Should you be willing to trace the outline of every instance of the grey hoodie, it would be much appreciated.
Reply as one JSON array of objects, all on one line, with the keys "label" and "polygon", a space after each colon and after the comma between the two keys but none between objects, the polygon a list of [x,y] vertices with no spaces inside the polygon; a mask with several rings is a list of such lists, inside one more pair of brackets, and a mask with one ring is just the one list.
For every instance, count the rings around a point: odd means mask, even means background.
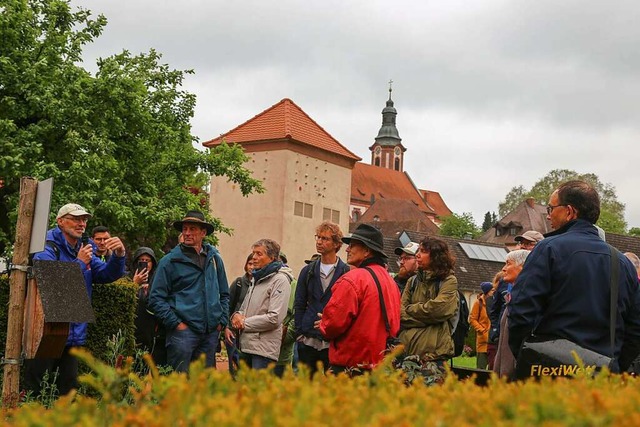
[{"label": "grey hoodie", "polygon": [[238,312],[245,316],[245,327],[240,336],[240,350],[244,353],[262,356],[277,361],[279,356],[282,338],[283,322],[286,316],[291,290],[291,282],[294,278],[292,270],[288,267],[284,266],[277,271],[263,278],[257,283],[253,282]]}]

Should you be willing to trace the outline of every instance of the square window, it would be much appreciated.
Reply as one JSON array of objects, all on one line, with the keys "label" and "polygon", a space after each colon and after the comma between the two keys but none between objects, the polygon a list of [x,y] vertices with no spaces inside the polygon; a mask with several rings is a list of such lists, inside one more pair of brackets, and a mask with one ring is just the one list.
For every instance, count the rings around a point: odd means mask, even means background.
[{"label": "square window", "polygon": [[313,205],[305,203],[304,206],[304,217],[308,218],[312,218],[313,216]]},{"label": "square window", "polygon": [[303,216],[303,214],[304,204],[301,202],[296,202],[298,201],[294,202],[294,215],[299,216]]},{"label": "square window", "polygon": [[336,210],[332,210],[331,215],[331,221],[334,223],[339,224],[340,220],[340,212]]},{"label": "square window", "polygon": [[332,215],[332,210],[328,208],[323,208],[323,221],[331,221]]}]

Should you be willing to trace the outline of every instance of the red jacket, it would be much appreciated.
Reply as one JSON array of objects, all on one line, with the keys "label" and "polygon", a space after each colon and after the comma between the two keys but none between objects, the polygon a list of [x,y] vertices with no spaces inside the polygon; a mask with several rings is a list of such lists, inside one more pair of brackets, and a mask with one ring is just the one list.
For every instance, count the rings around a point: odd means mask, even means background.
[{"label": "red jacket", "polygon": [[[329,357],[330,364],[339,366],[372,368],[383,359],[386,346],[387,333],[382,315],[377,287],[370,273],[363,268],[355,268],[339,278],[332,288],[332,295],[323,312],[319,330],[326,339],[330,340]],[[373,264],[369,266],[377,276],[381,286],[392,336],[397,336],[400,326],[400,296],[398,288],[394,281],[383,266]]]}]

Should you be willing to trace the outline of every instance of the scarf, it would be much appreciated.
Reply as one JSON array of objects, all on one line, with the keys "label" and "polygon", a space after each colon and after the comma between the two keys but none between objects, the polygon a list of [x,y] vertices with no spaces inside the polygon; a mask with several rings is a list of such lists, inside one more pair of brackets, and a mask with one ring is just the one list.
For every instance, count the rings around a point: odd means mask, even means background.
[{"label": "scarf", "polygon": [[262,279],[271,274],[276,272],[283,267],[283,263],[280,261],[273,261],[264,267],[259,269],[255,269],[251,272],[254,279],[254,283],[256,284]]}]

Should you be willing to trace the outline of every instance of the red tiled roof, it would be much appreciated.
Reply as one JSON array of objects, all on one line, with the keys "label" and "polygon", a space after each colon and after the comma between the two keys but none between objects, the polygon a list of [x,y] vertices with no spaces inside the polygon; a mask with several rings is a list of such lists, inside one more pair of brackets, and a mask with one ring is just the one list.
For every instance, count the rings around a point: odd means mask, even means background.
[{"label": "red tiled roof", "polygon": [[[399,231],[406,230],[428,232],[434,234],[439,234],[439,229],[424,212],[419,209],[411,200],[395,199],[385,199],[379,198],[369,207],[357,222],[357,224],[364,223],[371,224],[375,224],[384,230],[384,235],[393,230]],[[375,216],[379,217],[377,223],[374,219]]]},{"label": "red tiled roof", "polygon": [[203,143],[206,148],[218,145],[224,140],[228,143],[240,143],[284,139],[290,139],[336,154],[358,161],[362,159],[341,144],[311,118],[297,105],[287,97],[249,120],[226,133],[218,137]]},{"label": "red tiled roof", "polygon": [[352,171],[351,192],[351,200],[370,204],[373,195],[375,201],[381,198],[386,199],[402,199],[411,201],[423,212],[430,214],[435,214],[434,210],[426,204],[418,190],[414,185],[408,175],[405,173],[386,168],[366,164],[359,162],[355,164]]},{"label": "red tiled roof", "polygon": [[448,207],[438,192],[434,191],[420,189],[419,190],[429,206],[435,211],[437,216],[441,218],[451,215],[453,213]]}]

